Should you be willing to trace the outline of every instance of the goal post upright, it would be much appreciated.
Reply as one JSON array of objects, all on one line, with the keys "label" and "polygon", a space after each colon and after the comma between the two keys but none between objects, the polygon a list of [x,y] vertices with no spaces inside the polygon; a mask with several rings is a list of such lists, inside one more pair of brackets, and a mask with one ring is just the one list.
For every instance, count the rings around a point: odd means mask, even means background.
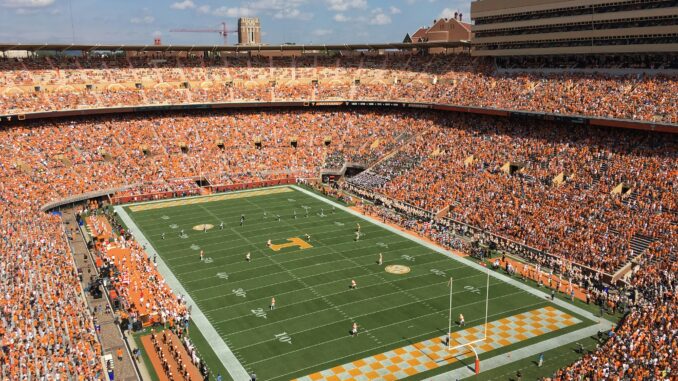
[{"label": "goal post upright", "polygon": [[468,347],[473,353],[475,357],[475,372],[477,375],[480,371],[480,362],[478,354],[474,346],[477,343],[487,341],[489,308],[489,297],[490,275],[489,266],[486,270],[487,277],[486,280],[486,301],[485,306],[484,329],[483,337],[467,343],[459,344],[453,347],[451,345],[451,321],[452,299],[452,278],[450,278],[450,310],[449,314],[448,343],[447,347],[448,351],[455,350],[464,347]]},{"label": "goal post upright", "polygon": [[488,339],[487,338],[488,324],[489,300],[489,296],[490,276],[490,271],[488,266],[487,268],[487,272],[486,291],[486,300],[485,313],[484,334],[484,340]]},{"label": "goal post upright", "polygon": [[447,339],[448,351],[450,350],[451,344],[451,337],[452,339],[451,333],[452,311],[453,286],[453,277],[450,277],[449,283],[450,287],[449,305],[448,326]]}]

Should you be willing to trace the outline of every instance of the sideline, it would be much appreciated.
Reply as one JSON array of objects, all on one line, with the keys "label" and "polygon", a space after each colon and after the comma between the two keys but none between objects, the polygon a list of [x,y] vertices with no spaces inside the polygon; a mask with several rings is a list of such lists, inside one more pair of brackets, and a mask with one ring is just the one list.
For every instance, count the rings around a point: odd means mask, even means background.
[{"label": "sideline", "polygon": [[191,317],[197,327],[201,332],[205,339],[230,375],[236,381],[250,381],[250,376],[243,366],[238,360],[235,355],[210,323],[207,318],[171,271],[162,258],[156,251],[122,206],[115,206],[114,209],[131,232],[140,245],[146,245],[146,250],[149,256],[156,256],[158,270],[172,290],[176,293],[184,296],[187,304],[191,309]]},{"label": "sideline", "polygon": [[[595,316],[590,312],[561,300],[557,299],[550,303],[594,322],[591,326],[522,348],[483,360],[481,364],[483,370],[488,370],[535,355],[544,351],[562,346],[592,335],[601,330],[606,330],[615,325],[612,321]],[[161,258],[157,255],[158,269],[173,290],[185,296],[188,305],[192,306],[192,318],[230,375],[237,381],[246,381],[250,379],[247,372],[227,345]],[[399,236],[412,241],[462,264],[484,273],[487,268],[444,249],[435,244],[403,231],[315,193],[295,185],[282,185],[268,188],[284,188],[293,189],[382,228]],[[139,242],[146,245],[149,254],[156,254],[155,250],[124,209],[128,204],[114,206],[115,210]],[[550,300],[550,295],[503,274],[490,271],[490,276],[509,284],[543,300]],[[454,380],[475,375],[474,371],[466,366],[426,379],[434,381]],[[253,192],[258,189],[236,191],[231,193]],[[195,196],[190,198],[215,197],[211,196]],[[157,203],[163,201],[152,201],[144,203]]]},{"label": "sideline", "polygon": [[[594,322],[595,324],[557,337],[506,353],[482,360],[481,365],[481,370],[488,370],[535,355],[544,351],[565,345],[595,334],[600,330],[606,330],[617,325],[616,323],[599,317],[586,310],[556,298],[552,303],[565,310],[570,311]],[[484,272],[488,269],[468,259],[457,255],[421,238],[395,228],[376,219],[334,202],[314,193],[291,184],[290,187],[307,195],[327,203],[357,217],[381,227],[386,230],[417,243],[476,270]],[[550,300],[550,295],[503,274],[490,271],[490,276],[509,284],[543,300]],[[475,372],[468,367],[463,367],[426,379],[433,381],[454,380],[474,376]]]}]

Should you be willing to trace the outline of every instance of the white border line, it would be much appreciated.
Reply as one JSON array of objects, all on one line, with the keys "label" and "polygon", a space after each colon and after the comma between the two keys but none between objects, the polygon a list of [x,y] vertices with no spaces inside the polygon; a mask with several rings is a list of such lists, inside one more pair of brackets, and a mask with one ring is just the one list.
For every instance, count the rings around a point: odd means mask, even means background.
[{"label": "white border line", "polygon": [[251,379],[248,373],[225,342],[221,336],[210,323],[207,318],[182,285],[155,250],[122,206],[115,206],[114,209],[139,243],[145,246],[149,255],[157,256],[157,269],[174,292],[184,296],[187,304],[191,309],[191,317],[205,339],[230,375],[234,381],[250,381]]},{"label": "white border line", "polygon": [[[158,269],[172,289],[185,296],[188,304],[192,306],[192,318],[215,353],[235,381],[246,381],[250,379],[245,369],[177,279],[158,255]],[[599,330],[614,326],[613,322],[597,317],[590,312],[559,299],[550,302],[597,323],[591,326],[510,352],[512,358],[507,362],[507,353],[483,360],[483,370],[492,369],[572,342],[593,334]],[[380,227],[386,230],[446,256],[460,263],[482,272],[487,271],[486,267],[452,253],[438,246],[376,220],[310,191],[295,185],[280,185],[271,187],[234,191],[229,193],[249,192],[264,189],[287,187],[309,196]],[[169,200],[155,200],[145,202],[116,205],[114,208],[139,242],[145,244],[150,254],[156,253],[153,247],[125,211],[126,206],[161,202]],[[541,299],[550,299],[550,295],[500,273],[491,271],[490,276],[512,285]],[[429,378],[428,380],[440,381],[445,380],[455,380],[475,375],[473,371],[467,367],[463,367]],[[180,199],[215,196],[193,196]]]},{"label": "white border line", "polygon": [[[594,334],[599,330],[604,330],[616,324],[612,322],[594,315],[590,312],[559,299],[555,299],[552,303],[561,308],[575,313],[597,323],[593,325],[541,342],[481,361],[483,370],[488,370],[532,356],[538,353],[564,345]],[[319,200],[323,201],[359,218],[379,226],[384,229],[410,240],[481,272],[486,272],[487,268],[467,259],[454,254],[438,246],[407,233],[327,199],[307,190],[291,184],[290,187]],[[500,273],[490,270],[490,276],[512,285],[543,300],[550,300],[550,295]],[[475,372],[467,367],[461,367],[427,379],[433,381],[454,380],[474,376]],[[509,353],[511,355],[510,359],[506,358]]]}]

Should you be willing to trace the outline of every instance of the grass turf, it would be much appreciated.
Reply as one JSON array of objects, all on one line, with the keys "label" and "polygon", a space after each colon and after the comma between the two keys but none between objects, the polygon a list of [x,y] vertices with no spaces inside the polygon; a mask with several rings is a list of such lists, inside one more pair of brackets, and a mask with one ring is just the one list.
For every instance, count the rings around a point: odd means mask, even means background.
[{"label": "grass turf", "polygon": [[[295,378],[423,340],[444,335],[447,329],[449,294],[447,282],[450,277],[455,278],[453,317],[463,312],[468,327],[483,323],[485,311],[486,275],[414,242],[296,190],[284,193],[244,197],[139,211],[126,206],[126,211],[246,369],[267,380]],[[545,306],[550,303],[499,280],[490,278],[489,322]],[[592,322],[578,315],[583,323],[483,354],[480,358],[489,357],[581,328]],[[305,233],[310,235],[312,248],[303,250],[293,247],[274,252],[265,245],[269,238],[276,245],[294,237],[305,239]],[[407,265],[412,271],[404,275],[387,274],[383,267],[389,264]],[[414,379],[423,378],[464,365],[460,362],[417,375]],[[360,324],[361,334],[354,339],[348,336],[352,322]],[[358,242],[354,241],[356,223],[360,223],[364,235]],[[194,225],[209,224],[215,226],[206,232],[193,230]],[[384,254],[384,266],[376,265],[379,252]],[[277,308],[269,312],[271,297],[276,297]],[[348,290],[352,278],[359,284],[357,290]],[[199,250],[205,251],[206,261],[200,261]],[[246,252],[251,252],[252,262],[245,261]],[[243,213],[246,219],[243,227],[238,224]],[[188,238],[179,238],[182,229],[187,233]],[[221,222],[225,224],[224,230],[218,229]]]}]

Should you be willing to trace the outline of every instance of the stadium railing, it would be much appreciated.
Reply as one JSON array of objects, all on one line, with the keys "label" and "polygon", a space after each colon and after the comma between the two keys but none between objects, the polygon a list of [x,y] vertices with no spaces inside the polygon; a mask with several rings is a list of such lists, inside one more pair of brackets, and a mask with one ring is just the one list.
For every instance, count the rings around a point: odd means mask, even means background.
[{"label": "stadium railing", "polygon": [[[282,185],[296,184],[297,179],[294,177],[287,178],[261,181],[245,183],[213,185],[202,187],[209,190],[214,193],[218,193],[238,190],[242,190]],[[165,192],[160,192],[134,195],[113,197],[111,199],[112,204],[123,204],[133,202],[142,202],[163,199],[167,199],[197,195],[199,192],[173,191],[169,191]]]},{"label": "stadium railing", "polygon": [[45,212],[61,207],[61,206],[73,204],[92,199],[94,199],[114,194],[117,192],[121,192],[139,186],[139,184],[132,184],[124,186],[106,189],[98,191],[88,192],[83,194],[71,196],[63,199],[54,201],[43,205],[40,208],[41,211]]},{"label": "stadium railing", "polygon": [[177,111],[234,109],[271,108],[297,107],[301,108],[314,107],[367,107],[424,109],[498,116],[510,118],[528,118],[555,121],[571,122],[576,124],[645,130],[660,132],[678,133],[678,124],[660,123],[648,121],[615,119],[551,113],[521,111],[480,107],[474,107],[424,102],[357,100],[337,100],[335,101],[311,101],[251,102],[196,103],[192,104],[155,105],[81,109],[15,114],[0,115],[0,127],[8,126],[28,120],[34,120],[69,117],[143,112],[152,111]]}]

